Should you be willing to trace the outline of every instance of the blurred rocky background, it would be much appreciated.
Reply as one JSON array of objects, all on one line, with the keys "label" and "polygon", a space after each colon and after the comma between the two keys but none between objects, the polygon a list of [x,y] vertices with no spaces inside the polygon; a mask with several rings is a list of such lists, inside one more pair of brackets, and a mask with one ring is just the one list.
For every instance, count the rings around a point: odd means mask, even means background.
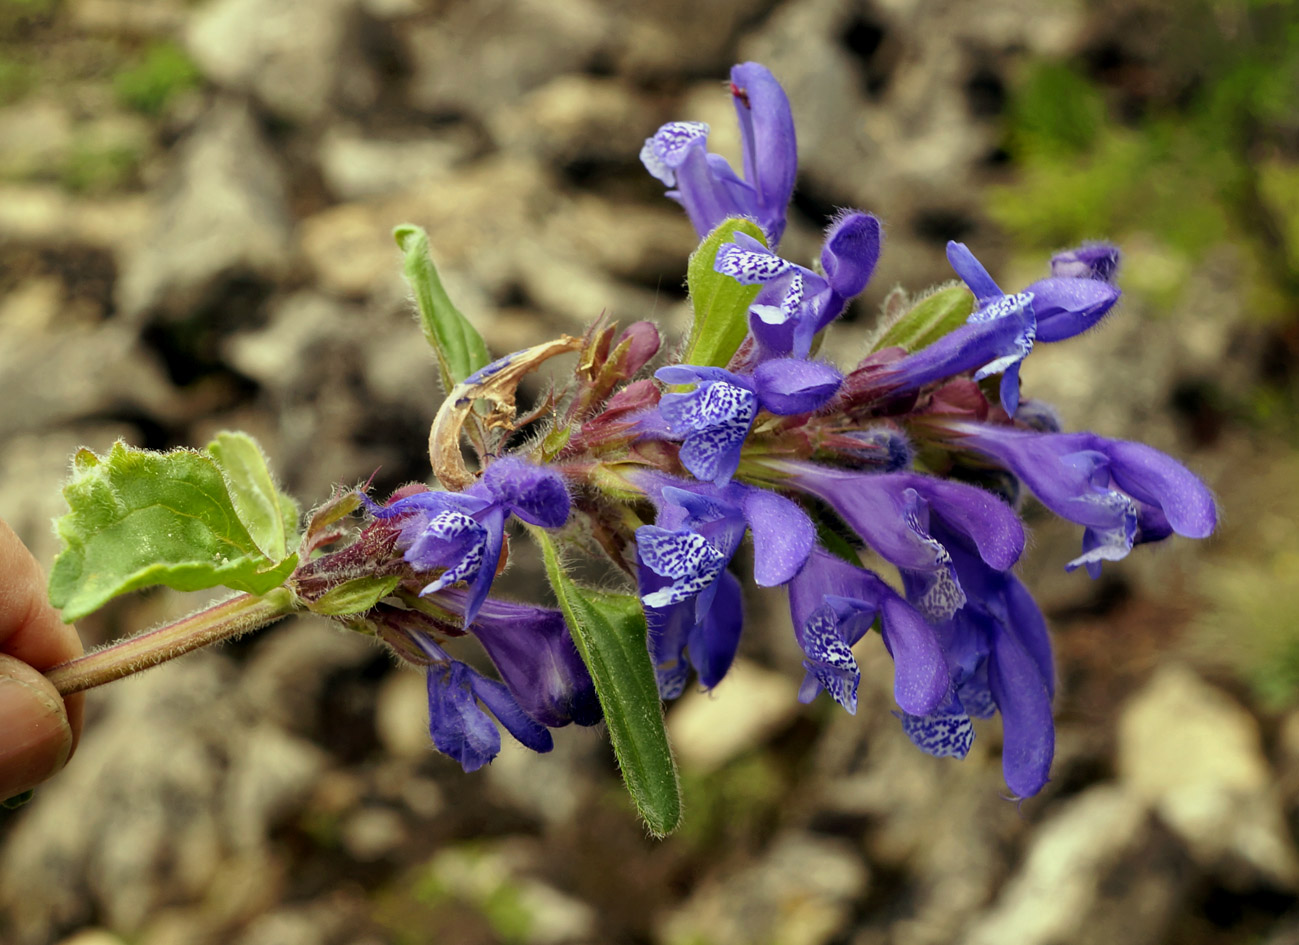
[{"label": "blurred rocky background", "polygon": [[[665,843],[647,839],[623,793],[602,732],[561,730],[547,758],[508,748],[488,770],[468,776],[428,747],[422,680],[365,642],[303,619],[90,694],[86,737],[67,771],[19,811],[0,814],[0,941],[17,945],[293,945],[645,943],[649,945],[1296,944],[1299,935],[1299,173],[1299,10],[1268,0],[190,0],[0,0],[0,512],[48,564],[67,460],[75,447],[202,445],[218,428],[244,428],[260,438],[289,489],[310,503],[377,470],[380,490],[427,476],[426,429],[441,396],[402,284],[391,228],[406,221],[427,227],[448,288],[499,353],[582,327],[601,312],[681,326],[690,227],[636,160],[642,140],[670,117],[709,121],[722,151],[737,146],[725,76],[733,61],[760,59],[785,83],[795,110],[803,161],[785,255],[808,262],[827,214],[845,204],[875,211],[887,224],[884,260],[840,353],[849,362],[889,287],[947,280],[944,241],[966,239],[1008,287],[1039,277],[1049,251],[1087,238],[1112,237],[1126,252],[1123,309],[1095,334],[1036,352],[1024,371],[1027,392],[1056,403],[1070,426],[1143,439],[1186,459],[1219,493],[1224,523],[1214,540],[1144,547],[1097,582],[1062,572],[1078,535],[1028,508],[1036,540],[1024,571],[1053,621],[1060,669],[1058,762],[1044,794],[1018,806],[1003,797],[995,722],[963,764],[927,758],[910,747],[890,714],[888,657],[866,640],[860,712],[797,704],[798,654],[778,597],[753,595],[740,667],[711,695],[690,694],[668,712],[685,780],[687,823]],[[80,626],[89,645],[185,613],[202,599],[155,592],[116,603]],[[538,567],[521,550],[508,588],[541,595]]]}]

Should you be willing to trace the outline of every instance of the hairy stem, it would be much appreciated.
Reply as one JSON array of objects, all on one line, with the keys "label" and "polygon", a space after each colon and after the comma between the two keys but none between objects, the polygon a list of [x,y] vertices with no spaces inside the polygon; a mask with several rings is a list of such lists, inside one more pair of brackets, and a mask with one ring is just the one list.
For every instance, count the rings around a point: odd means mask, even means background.
[{"label": "hairy stem", "polygon": [[108,683],[147,669],[213,643],[235,638],[247,632],[266,626],[298,609],[293,597],[286,589],[280,588],[262,596],[241,594],[174,622],[144,632],[52,668],[45,675],[64,696]]}]

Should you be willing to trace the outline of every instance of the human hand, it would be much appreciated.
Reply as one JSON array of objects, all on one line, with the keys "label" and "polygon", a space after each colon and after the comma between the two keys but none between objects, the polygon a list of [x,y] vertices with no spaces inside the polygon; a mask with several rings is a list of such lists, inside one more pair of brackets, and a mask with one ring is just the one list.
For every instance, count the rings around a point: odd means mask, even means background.
[{"label": "human hand", "polygon": [[0,520],[0,801],[21,794],[55,774],[65,765],[79,739],[82,717],[82,695],[72,695],[65,701],[41,672],[82,654],[82,644],[73,627],[62,622],[58,613],[47,601],[44,577],[38,563],[6,523]]}]

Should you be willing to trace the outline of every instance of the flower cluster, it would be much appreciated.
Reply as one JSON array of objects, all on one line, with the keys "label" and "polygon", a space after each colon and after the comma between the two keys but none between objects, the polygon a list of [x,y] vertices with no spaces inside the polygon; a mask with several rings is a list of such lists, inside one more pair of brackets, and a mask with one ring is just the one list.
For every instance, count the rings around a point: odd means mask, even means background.
[{"label": "flower cluster", "polygon": [[[708,363],[676,363],[636,379],[660,346],[654,326],[639,322],[621,336],[602,323],[560,347],[582,355],[572,382],[545,403],[549,431],[510,453],[475,410],[475,397],[513,406],[514,374],[554,351],[528,348],[468,376],[442,408],[477,426],[481,473],[460,491],[405,490],[381,506],[365,498],[369,561],[385,560],[399,588],[358,619],[428,670],[431,730],[436,746],[472,770],[493,758],[501,742],[488,711],[522,744],[542,752],[551,746],[550,728],[602,717],[594,686],[561,613],[488,596],[508,556],[507,520],[556,531],[572,546],[601,549],[635,581],[661,698],[675,699],[695,677],[705,689],[719,684],[734,660],[744,627],[742,581],[729,567],[747,532],[753,535],[753,583],[786,589],[794,636],[804,655],[803,702],[823,692],[852,714],[861,677],[854,650],[874,629],[892,659],[900,732],[930,755],[964,757],[974,737],[973,719],[1001,715],[1005,782],[1020,798],[1037,794],[1048,780],[1053,751],[1054,669],[1045,619],[1014,570],[1026,543],[1016,504],[1029,492],[1054,513],[1083,527],[1081,553],[1063,566],[1098,571],[1145,541],[1210,535],[1217,511],[1208,488],[1175,460],[1145,445],[1062,431],[1049,408],[1021,396],[1020,368],[1036,344],[1064,341],[1096,326],[1116,307],[1119,251],[1106,244],[1087,245],[1052,257],[1048,276],[1007,294],[964,244],[951,242],[946,255],[960,283],[946,291],[964,322],[917,323],[936,308],[923,298],[881,331],[879,344],[847,371],[823,356],[825,334],[870,280],[881,254],[881,224],[871,213],[844,209],[829,222],[815,269],[777,254],[797,171],[797,146],[788,98],[767,68],[748,62],[732,69],[730,87],[742,136],[743,176],[707,148],[709,128],[697,122],[670,122],[645,142],[640,159],[685,211],[701,238],[727,232],[712,258],[712,278],[753,289],[736,315],[747,334],[743,344]],[[448,643],[467,632],[477,638],[501,677],[498,682],[449,654]],[[459,443],[440,446],[460,462]],[[974,482],[1006,484],[994,492]]]}]

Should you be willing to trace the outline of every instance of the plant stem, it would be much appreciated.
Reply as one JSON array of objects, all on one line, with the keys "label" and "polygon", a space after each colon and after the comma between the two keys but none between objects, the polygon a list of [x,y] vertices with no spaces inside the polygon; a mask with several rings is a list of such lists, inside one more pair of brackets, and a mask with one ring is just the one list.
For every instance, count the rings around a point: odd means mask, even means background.
[{"label": "plant stem", "polygon": [[119,641],[101,649],[54,667],[45,674],[62,696],[105,684],[152,667],[213,643],[234,638],[265,626],[299,609],[288,590],[280,588],[262,596],[241,594],[174,622]]}]

